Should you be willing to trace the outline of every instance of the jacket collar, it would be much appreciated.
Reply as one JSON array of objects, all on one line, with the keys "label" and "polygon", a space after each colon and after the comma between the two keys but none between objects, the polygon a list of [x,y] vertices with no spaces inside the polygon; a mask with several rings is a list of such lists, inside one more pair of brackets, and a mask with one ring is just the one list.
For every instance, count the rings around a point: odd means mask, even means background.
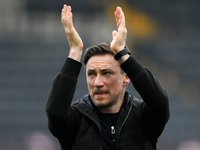
[{"label": "jacket collar", "polygon": [[[86,106],[93,109],[98,112],[99,111],[98,107],[95,106],[91,98],[90,94],[85,95],[81,100],[80,98],[77,102],[85,104],[85,106]],[[120,109],[120,110],[124,108],[129,102],[131,97],[131,94],[127,91],[125,91],[124,100],[122,105]]]}]

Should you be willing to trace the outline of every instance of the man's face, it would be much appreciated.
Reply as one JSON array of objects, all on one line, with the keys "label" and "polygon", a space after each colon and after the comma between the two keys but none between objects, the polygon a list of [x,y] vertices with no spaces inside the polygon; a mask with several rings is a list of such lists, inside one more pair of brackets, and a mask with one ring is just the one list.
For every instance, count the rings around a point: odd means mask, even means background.
[{"label": "man's face", "polygon": [[91,98],[95,105],[100,109],[106,109],[116,105],[120,105],[121,106],[124,96],[125,86],[128,84],[129,80],[125,73],[122,73],[119,64],[110,53],[105,55],[100,55],[92,56],[88,61],[86,65],[86,74],[88,87]]}]

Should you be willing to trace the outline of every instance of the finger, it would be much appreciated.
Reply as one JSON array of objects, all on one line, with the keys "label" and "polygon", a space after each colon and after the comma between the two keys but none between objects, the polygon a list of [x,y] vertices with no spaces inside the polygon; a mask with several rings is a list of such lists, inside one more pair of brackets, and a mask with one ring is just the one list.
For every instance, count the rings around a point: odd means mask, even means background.
[{"label": "finger", "polygon": [[72,13],[71,10],[72,10],[71,6],[68,6],[67,12],[68,11],[67,15],[67,19],[69,27],[73,27]]},{"label": "finger", "polygon": [[122,11],[121,7],[118,6],[116,9],[116,18],[119,19],[120,19],[120,16]]},{"label": "finger", "polygon": [[64,3],[61,15],[62,19],[62,23],[66,18],[66,15],[67,5],[65,4]]},{"label": "finger", "polygon": [[68,15],[71,11],[71,6],[67,6],[67,13]]},{"label": "finger", "polygon": [[113,30],[112,35],[113,39],[115,39],[115,37],[116,37],[118,32],[115,30]]},{"label": "finger", "polygon": [[65,4],[63,8],[63,12],[64,18],[66,18],[67,10],[67,5]]},{"label": "finger", "polygon": [[122,21],[123,15],[123,13],[121,7],[118,6],[116,9],[115,13],[114,13],[117,25],[117,27],[119,27]]},{"label": "finger", "polygon": [[116,20],[118,29],[120,27],[125,27],[125,17],[124,13],[121,8],[122,7],[117,7],[116,12]]},{"label": "finger", "polygon": [[63,23],[65,16],[64,9],[63,7],[61,14],[61,22]]},{"label": "finger", "polygon": [[119,20],[117,11],[116,10],[114,16],[115,14],[116,25],[117,23],[117,29],[119,26]]}]

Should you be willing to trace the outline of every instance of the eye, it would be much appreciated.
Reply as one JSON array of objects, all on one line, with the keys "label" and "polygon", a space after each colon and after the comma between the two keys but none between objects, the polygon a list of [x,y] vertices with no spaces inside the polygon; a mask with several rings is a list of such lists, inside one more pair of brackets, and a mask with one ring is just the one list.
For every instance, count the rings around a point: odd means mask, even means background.
[{"label": "eye", "polygon": [[111,75],[113,73],[109,71],[106,71],[102,74],[105,75]]},{"label": "eye", "polygon": [[88,76],[90,76],[94,75],[94,73],[88,73]]},{"label": "eye", "polygon": [[104,75],[108,75],[112,73],[109,72],[104,72]]},{"label": "eye", "polygon": [[89,77],[97,75],[94,73],[96,72],[88,72],[88,75]]}]

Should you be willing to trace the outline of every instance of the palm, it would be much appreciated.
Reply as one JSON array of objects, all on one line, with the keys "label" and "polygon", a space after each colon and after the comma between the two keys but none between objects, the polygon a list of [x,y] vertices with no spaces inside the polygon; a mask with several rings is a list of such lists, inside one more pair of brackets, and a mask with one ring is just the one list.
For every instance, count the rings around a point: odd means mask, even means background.
[{"label": "palm", "polygon": [[71,49],[77,49],[82,50],[83,48],[83,43],[79,35],[73,25],[73,21],[72,17],[73,17],[71,10],[71,7],[66,5],[64,5],[64,7],[62,11],[62,16],[61,14],[62,21],[61,19],[65,32],[69,42],[70,48]]},{"label": "palm", "polygon": [[113,39],[111,42],[111,46],[110,44],[111,50],[115,53],[116,53],[121,50],[126,46],[126,39],[127,31],[125,25],[125,17],[123,12],[121,8],[119,7],[118,6],[115,12],[115,17],[117,25],[118,31],[113,31],[112,35]]}]

